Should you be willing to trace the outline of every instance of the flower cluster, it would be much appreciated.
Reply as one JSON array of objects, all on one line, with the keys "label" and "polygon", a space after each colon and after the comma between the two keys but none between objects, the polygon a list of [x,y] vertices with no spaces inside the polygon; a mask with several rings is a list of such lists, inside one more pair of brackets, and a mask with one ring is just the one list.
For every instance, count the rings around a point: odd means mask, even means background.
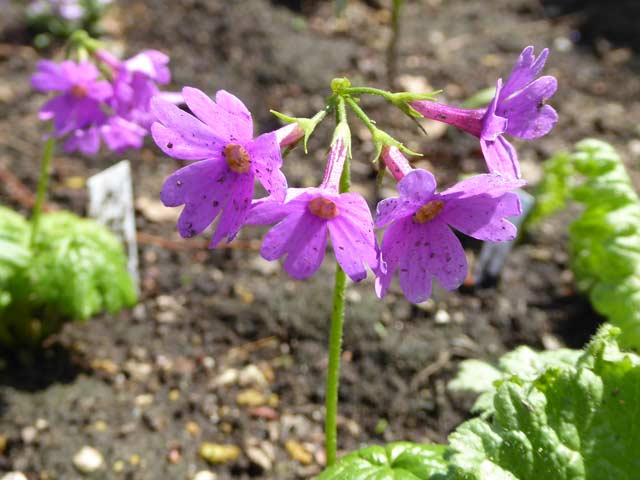
[{"label": "flower cluster", "polygon": [[103,8],[112,2],[112,0],[84,0],[33,0],[26,8],[27,15],[30,17],[57,17],[64,20],[74,22],[78,22],[93,14],[95,10]]},{"label": "flower cluster", "polygon": [[[468,268],[465,253],[453,229],[482,241],[499,242],[515,239],[517,228],[506,219],[521,214],[519,198],[512,190],[522,186],[516,152],[502,134],[525,138],[536,138],[548,133],[557,119],[556,111],[545,103],[557,88],[554,77],[537,77],[547,57],[547,49],[536,59],[531,46],[523,51],[507,83],[498,82],[494,99],[486,109],[465,110],[429,101],[413,101],[409,105],[424,116],[455,125],[480,138],[490,173],[473,176],[437,194],[435,177],[425,170],[413,169],[401,151],[402,144],[387,144],[380,148],[381,159],[398,183],[398,197],[384,199],[377,205],[375,222],[365,199],[359,193],[340,191],[340,180],[350,155],[350,133],[346,122],[345,99],[333,90],[338,123],[330,149],[324,178],[318,187],[290,189],[281,171],[282,159],[281,150],[308,136],[323,114],[310,119],[290,119],[294,123],[254,138],[251,115],[242,102],[226,91],[217,92],[215,101],[199,90],[188,87],[183,89],[183,97],[193,116],[158,96],[151,100],[151,111],[157,121],[150,127],[154,140],[167,155],[192,162],[169,177],[162,188],[161,199],[166,206],[184,206],[177,228],[184,238],[201,233],[219,217],[211,242],[213,248],[223,239],[232,240],[244,224],[274,225],[264,238],[260,253],[268,260],[284,258],[284,269],[295,279],[304,279],[314,274],[322,263],[329,238],[338,263],[353,282],[364,279],[369,268],[376,276],[376,294],[385,296],[396,271],[405,296],[416,304],[429,298],[434,277],[445,289],[455,289],[464,281]],[[256,178],[270,194],[254,201],[254,182]],[[375,228],[386,228],[380,246],[376,239]],[[347,98],[346,103],[358,109],[352,100]]]},{"label": "flower cluster", "polygon": [[91,60],[74,61],[68,60],[58,63],[50,61],[40,61],[31,80],[32,87],[41,92],[52,92],[57,94],[43,105],[39,115],[42,120],[51,120],[53,124],[52,135],[58,138],[66,138],[65,149],[68,153],[79,151],[87,155],[96,154],[102,141],[113,151],[120,152],[130,148],[140,148],[153,120],[150,110],[150,98],[161,93],[157,87],[170,82],[169,59],[164,53],[153,50],[143,51],[130,59],[122,61],[103,50],[97,50]]}]

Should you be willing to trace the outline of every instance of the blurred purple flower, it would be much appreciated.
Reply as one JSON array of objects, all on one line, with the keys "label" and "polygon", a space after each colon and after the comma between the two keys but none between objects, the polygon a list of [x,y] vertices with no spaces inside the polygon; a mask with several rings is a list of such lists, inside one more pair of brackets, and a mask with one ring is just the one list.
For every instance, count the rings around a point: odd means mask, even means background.
[{"label": "blurred purple flower", "polygon": [[104,141],[108,148],[115,152],[122,152],[130,148],[141,148],[143,144],[144,138],[147,134],[148,130],[136,124],[118,116],[112,116],[110,117],[104,117],[103,121],[84,129],[78,129],[74,130],[65,143],[64,149],[68,153],[72,153],[78,151],[86,155],[94,155],[99,151],[101,140]]},{"label": "blurred purple flower", "polygon": [[413,303],[425,302],[430,296],[433,276],[446,290],[452,290],[460,286],[467,274],[468,267],[464,251],[452,228],[479,240],[497,242],[513,240],[517,233],[516,227],[504,218],[520,215],[521,209],[518,195],[509,191],[524,185],[524,181],[493,174],[478,175],[463,181],[440,193],[435,193],[436,183],[432,174],[424,170],[418,169],[410,172],[397,184],[400,196],[382,200],[377,207],[376,227],[380,228],[390,224],[383,237],[381,248],[381,262],[376,281],[376,292],[380,298],[385,295],[396,270],[398,270],[400,285],[407,299]]},{"label": "blurred purple flower", "polygon": [[49,61],[39,61],[37,71],[32,78],[32,86],[41,92],[54,92],[59,94],[44,105],[40,113],[40,119],[53,121],[55,137],[68,137],[65,143],[65,151],[69,153],[79,151],[88,155],[97,154],[102,141],[112,151],[121,152],[129,148],[141,148],[154,118],[150,111],[150,100],[155,94],[179,102],[182,96],[160,91],[156,85],[170,82],[170,72],[167,66],[169,59],[165,54],[154,50],[144,51],[126,61],[121,61],[104,50],[99,50],[94,56],[111,72],[106,74],[112,81],[98,80],[101,71],[92,63],[88,61],[78,63],[67,61],[59,64]]},{"label": "blurred purple flower", "polygon": [[557,88],[557,80],[552,76],[544,76],[537,78],[543,68],[549,53],[548,49],[544,49],[536,59],[534,52],[534,46],[528,46],[521,54],[504,86],[501,79],[497,80],[495,96],[487,108],[470,110],[452,107],[432,101],[420,101],[411,103],[412,107],[426,117],[455,126],[480,138],[481,147],[490,172],[520,178],[520,171],[517,153],[512,145],[504,138],[503,133],[523,139],[532,139],[544,136],[552,129],[558,119],[557,112],[545,102],[553,96]]},{"label": "blurred purple flower", "polygon": [[251,114],[240,100],[224,90],[218,91],[214,101],[198,89],[186,87],[181,91],[187,105],[195,115],[188,114],[173,104],[157,96],[151,100],[151,110],[157,120],[151,127],[152,135],[157,145],[169,156],[194,162],[171,175],[164,183],[160,198],[166,206],[185,205],[178,222],[178,230],[183,237],[191,237],[201,232],[210,225],[220,213],[220,219],[209,247],[214,248],[225,236],[228,242],[234,238],[246,220],[254,193],[254,180],[256,176],[270,195],[279,201],[284,200],[287,186],[286,180],[281,171],[282,159],[277,137],[273,132],[263,134],[254,139]]},{"label": "blurred purple flower", "polygon": [[43,92],[53,92],[59,94],[46,102],[40,111],[39,117],[43,120],[53,120],[54,136],[62,136],[76,129],[84,128],[94,122],[102,122],[105,116],[101,108],[101,102],[107,101],[113,93],[112,84],[103,80],[98,80],[100,73],[96,66],[87,61],[78,63],[70,61],[65,61],[59,64],[49,61],[40,61],[37,65],[37,72],[32,76],[31,83],[34,89]]},{"label": "blurred purple flower", "polygon": [[317,271],[323,261],[329,236],[338,262],[348,276],[355,282],[365,279],[367,265],[374,271],[378,266],[378,253],[371,212],[364,198],[356,193],[338,193],[338,186],[348,149],[345,139],[338,136],[331,147],[324,179],[318,188],[289,188],[284,202],[270,197],[255,201],[247,223],[263,225],[277,223],[265,236],[260,252],[265,259],[273,261],[286,255],[284,269],[296,280],[306,279]]},{"label": "blurred purple flower", "polygon": [[120,61],[105,50],[96,51],[96,57],[109,66],[113,73],[114,77],[113,83],[114,95],[110,102],[110,106],[119,115],[148,129],[154,121],[154,117],[150,112],[150,102],[152,97],[161,93],[158,86],[168,84],[172,78],[168,67],[169,57],[165,54],[156,50],[146,50],[125,61]]}]

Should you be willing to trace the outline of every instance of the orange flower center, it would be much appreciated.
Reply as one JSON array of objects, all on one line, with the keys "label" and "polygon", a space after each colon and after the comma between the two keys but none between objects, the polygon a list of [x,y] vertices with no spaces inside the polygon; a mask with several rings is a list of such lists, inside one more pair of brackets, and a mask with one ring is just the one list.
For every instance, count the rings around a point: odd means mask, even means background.
[{"label": "orange flower center", "polygon": [[321,197],[316,197],[309,202],[308,207],[309,211],[315,215],[323,219],[332,219],[338,217],[338,208],[336,204],[332,201],[328,199]]},{"label": "orange flower center", "polygon": [[238,144],[229,143],[224,148],[224,156],[229,167],[234,171],[238,173],[245,173],[249,170],[251,163],[250,155],[244,147]]},{"label": "orange flower center", "polygon": [[78,84],[76,84],[71,87],[71,92],[73,96],[80,98],[84,98],[87,94],[87,90],[85,86]]},{"label": "orange flower center", "polygon": [[419,223],[424,223],[431,220],[438,215],[444,206],[444,202],[439,200],[434,200],[428,202],[418,209],[413,216],[414,222]]}]

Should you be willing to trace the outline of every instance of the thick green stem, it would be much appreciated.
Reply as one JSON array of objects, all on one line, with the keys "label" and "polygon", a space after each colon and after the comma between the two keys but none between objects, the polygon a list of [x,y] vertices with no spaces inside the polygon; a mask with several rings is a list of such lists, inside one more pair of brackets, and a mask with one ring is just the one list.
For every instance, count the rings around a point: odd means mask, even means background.
[{"label": "thick green stem", "polygon": [[40,172],[37,188],[36,198],[30,222],[31,224],[30,247],[34,249],[39,227],[41,215],[46,198],[47,187],[49,182],[51,163],[55,147],[55,138],[51,137],[46,140],[43,150]]},{"label": "thick green stem", "polygon": [[[346,275],[341,267],[337,265],[335,280],[329,344],[329,358],[326,389],[325,446],[328,467],[336,462],[337,452],[337,420],[338,398],[340,366],[345,303]],[[340,182],[340,193],[347,192],[350,188],[350,158],[347,154]],[[346,121],[346,111],[343,99],[338,99],[336,115],[338,123]]]},{"label": "thick green stem", "polygon": [[337,455],[337,417],[340,361],[342,342],[346,280],[346,276],[341,267],[337,265],[335,280],[329,347],[329,359],[327,376],[326,395],[325,437],[325,445],[327,460],[327,466],[331,466],[335,463]]}]

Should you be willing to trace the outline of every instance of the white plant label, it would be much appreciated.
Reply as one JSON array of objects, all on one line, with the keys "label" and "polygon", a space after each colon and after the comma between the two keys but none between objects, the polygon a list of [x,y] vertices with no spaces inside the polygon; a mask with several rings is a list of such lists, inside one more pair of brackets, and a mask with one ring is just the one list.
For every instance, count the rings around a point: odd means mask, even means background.
[{"label": "white plant label", "polygon": [[137,249],[135,217],[131,170],[129,160],[124,160],[89,178],[87,182],[89,197],[89,216],[107,227],[123,241],[128,257],[128,271],[133,278],[138,288],[139,286],[138,253]]}]

